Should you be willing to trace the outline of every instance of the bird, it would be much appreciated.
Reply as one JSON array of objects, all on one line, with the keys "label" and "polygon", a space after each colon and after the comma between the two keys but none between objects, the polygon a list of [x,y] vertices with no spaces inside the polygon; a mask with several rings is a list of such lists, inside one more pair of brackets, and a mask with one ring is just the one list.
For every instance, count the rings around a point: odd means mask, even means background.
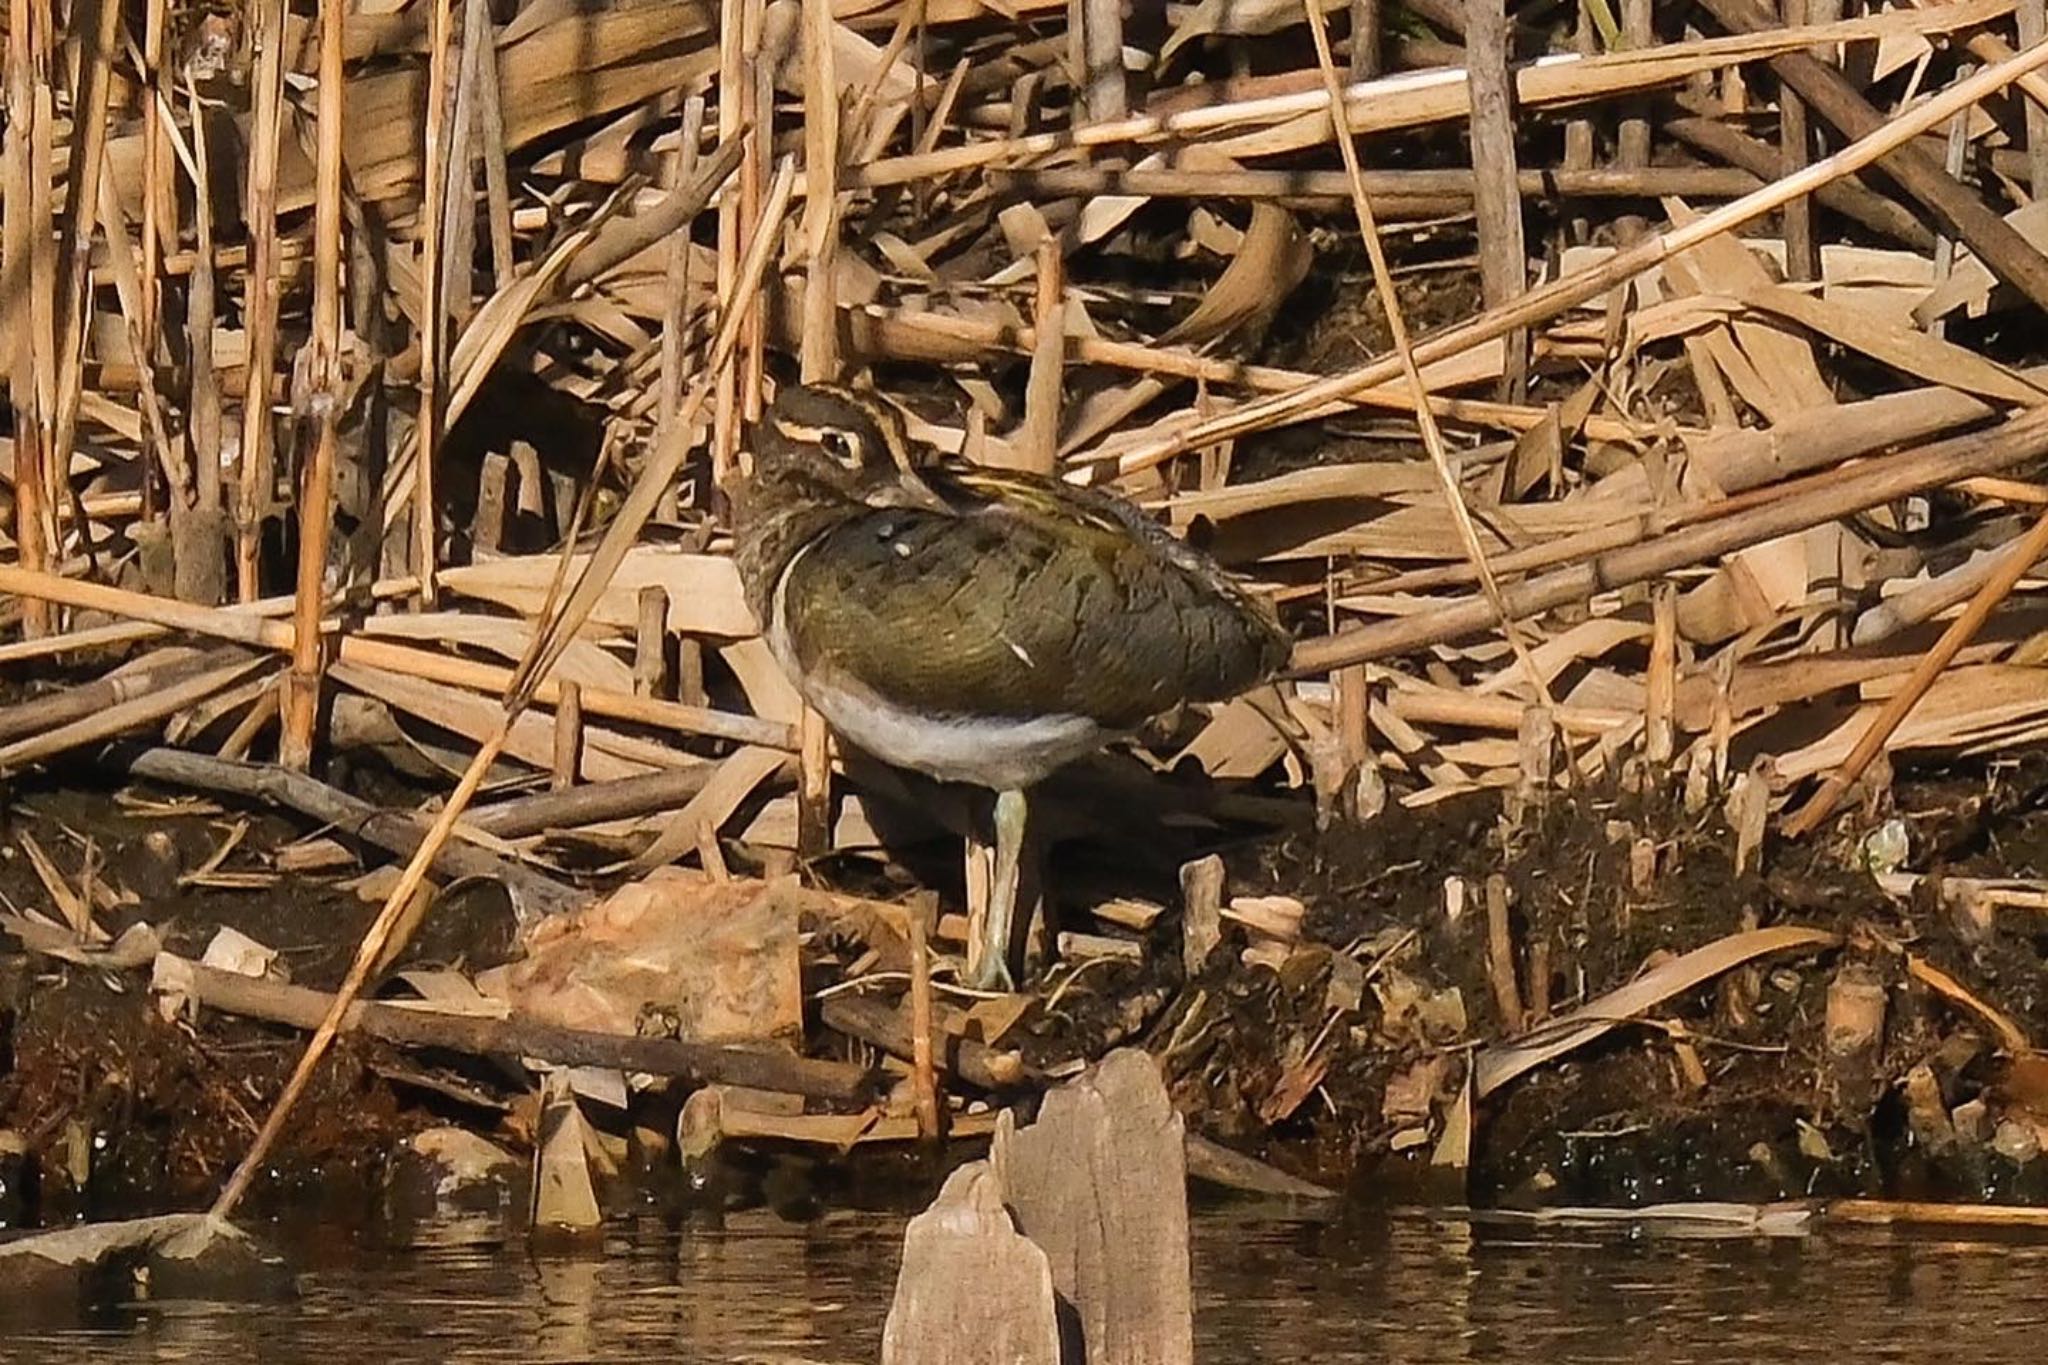
[{"label": "bird", "polygon": [[1291,640],[1271,605],[1132,504],[1107,493],[1024,472],[945,463],[909,443],[900,413],[878,395],[838,384],[782,386],[752,434],[752,468],[733,495],[734,558],[749,602],[772,653],[799,693],[843,742],[891,765],[994,792],[994,868],[983,938],[968,984],[990,990],[1014,990],[1009,961],[1029,791],[1051,773],[1181,704],[1225,700],[1275,675],[1290,656]]}]

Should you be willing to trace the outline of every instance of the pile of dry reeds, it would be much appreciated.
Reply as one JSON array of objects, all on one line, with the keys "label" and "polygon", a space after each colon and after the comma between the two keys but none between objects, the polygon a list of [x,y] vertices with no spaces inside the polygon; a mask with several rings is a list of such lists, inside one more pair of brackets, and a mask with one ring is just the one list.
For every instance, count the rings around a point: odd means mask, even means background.
[{"label": "pile of dry reeds", "polygon": [[[721,492],[772,377],[855,374],[904,399],[916,437],[956,455],[1115,485],[1276,592],[1302,639],[1285,703],[1310,741],[1299,753],[1250,702],[1219,707],[1181,751],[1214,777],[1308,786],[1325,812],[1622,772],[1682,772],[1698,794],[1746,774],[1763,812],[1823,778],[1786,825],[1810,831],[1885,751],[1999,752],[2048,735],[2037,610],[2014,591],[2048,546],[2048,492],[2023,476],[2048,450],[2031,311],[2048,305],[2036,188],[2048,173],[2043,0],[1961,0],[1845,15],[1838,2],[1536,5],[1220,0],[1163,9],[1092,0],[607,0],[357,6],[254,0],[240,13],[12,1],[7,26],[3,257],[14,563],[2,569],[14,680],[60,661],[69,684],[0,709],[0,769],[18,769],[140,730],[168,739],[137,770],[336,812],[337,791],[216,761],[275,756],[290,771],[354,746],[456,789],[434,827],[388,831],[411,865],[386,907],[388,928],[437,857],[507,869],[541,835],[577,829],[651,861],[873,840],[854,801],[830,806],[830,746],[757,640],[721,542]],[[487,783],[471,823],[496,842],[441,845]]]}]

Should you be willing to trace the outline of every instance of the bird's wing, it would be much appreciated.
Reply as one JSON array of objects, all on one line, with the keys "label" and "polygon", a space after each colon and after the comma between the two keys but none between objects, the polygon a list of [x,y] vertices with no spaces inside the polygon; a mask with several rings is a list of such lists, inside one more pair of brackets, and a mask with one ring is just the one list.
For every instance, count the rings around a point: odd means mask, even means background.
[{"label": "bird's wing", "polygon": [[1122,728],[1183,701],[1226,696],[1279,665],[1286,643],[1269,618],[1220,578],[1194,571],[1153,539],[1172,537],[1110,499],[1070,499],[1043,481],[975,473],[931,480],[952,513],[916,508],[880,508],[852,517],[820,536],[789,567],[787,629],[801,665],[847,674],[899,704],[936,714],[1022,716],[1066,712]]}]

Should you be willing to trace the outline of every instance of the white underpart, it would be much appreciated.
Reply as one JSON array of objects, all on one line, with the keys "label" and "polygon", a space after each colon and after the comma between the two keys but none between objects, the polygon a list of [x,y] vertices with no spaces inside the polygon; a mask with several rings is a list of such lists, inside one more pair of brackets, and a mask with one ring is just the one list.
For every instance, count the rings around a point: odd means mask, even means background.
[{"label": "white underpart", "polygon": [[[850,680],[801,673],[787,626],[784,595],[789,575],[808,547],[790,560],[774,593],[767,642],[776,659],[804,696],[842,738],[872,755],[944,781],[964,782],[998,790],[1027,788],[1063,765],[1096,750],[1115,733],[1086,716],[1058,713],[1022,718],[962,716],[935,717],[901,707]],[[1011,645],[1028,666],[1030,659]]]}]

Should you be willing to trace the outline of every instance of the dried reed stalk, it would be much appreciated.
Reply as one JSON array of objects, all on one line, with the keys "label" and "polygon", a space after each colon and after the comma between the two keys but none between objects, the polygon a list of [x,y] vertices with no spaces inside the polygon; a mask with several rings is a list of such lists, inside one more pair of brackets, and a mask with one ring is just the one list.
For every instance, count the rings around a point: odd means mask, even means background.
[{"label": "dried reed stalk", "polygon": [[[344,91],[343,57],[345,22],[342,0],[321,0],[316,138],[315,262],[312,334],[309,343],[310,407],[318,428],[304,475],[296,517],[300,538],[296,583],[292,666],[281,699],[280,764],[302,771],[311,765],[323,665],[323,642],[320,628],[331,519],[332,496],[344,383],[342,345],[342,274]],[[217,1213],[224,1217],[253,1172],[238,1171]]]},{"label": "dried reed stalk", "polygon": [[[420,609],[433,610],[438,595],[435,580],[438,555],[436,469],[446,416],[443,377],[447,362],[447,240],[442,224],[447,215],[452,163],[448,131],[453,33],[452,0],[430,0],[430,49],[423,135],[423,192],[419,231],[421,284],[419,412],[414,451],[412,567],[420,582]],[[466,256],[459,265],[466,281],[469,263]]]},{"label": "dried reed stalk", "polygon": [[252,34],[256,47],[246,215],[249,238],[244,307],[248,364],[243,397],[235,546],[236,596],[242,602],[254,601],[262,592],[260,565],[262,526],[275,497],[274,438],[271,407],[280,297],[277,220],[277,174],[284,129],[283,83],[286,0],[253,0]]},{"label": "dried reed stalk", "polygon": [[[48,565],[54,525],[49,506],[52,481],[49,471],[50,405],[43,391],[56,372],[55,337],[47,306],[54,286],[47,245],[51,97],[48,84],[48,10],[31,0],[9,0],[6,63],[4,176],[0,176],[0,262],[4,262],[5,288],[0,290],[0,326],[4,326],[12,417],[16,546],[21,565],[36,572]],[[23,628],[31,637],[49,633],[54,623],[45,603],[24,603]]]}]

